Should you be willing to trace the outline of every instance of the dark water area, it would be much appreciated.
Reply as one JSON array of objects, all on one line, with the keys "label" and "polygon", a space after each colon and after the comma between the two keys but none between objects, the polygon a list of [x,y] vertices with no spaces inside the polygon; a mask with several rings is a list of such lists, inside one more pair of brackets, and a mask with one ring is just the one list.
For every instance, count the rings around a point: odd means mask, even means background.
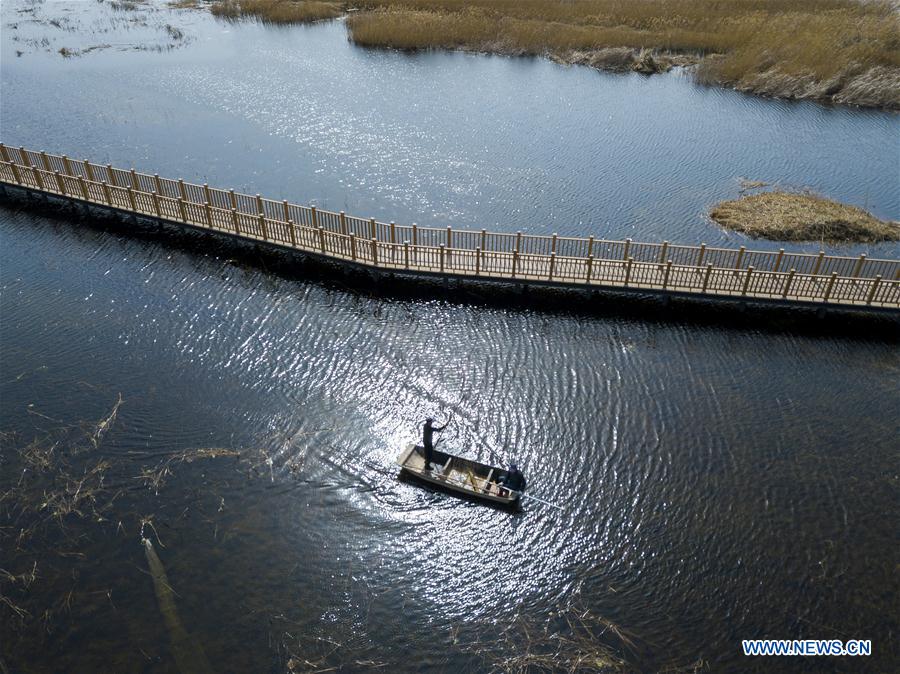
[{"label": "dark water area", "polygon": [[[900,358],[896,339],[634,318],[391,297],[266,270],[266,262],[203,235],[157,237],[42,216],[6,200],[0,207],[0,593],[0,657],[11,672],[212,671],[481,671],[514,666],[524,650],[570,653],[602,648],[612,671],[895,671],[898,660],[898,449]],[[10,57],[8,5],[3,5],[2,140],[294,198],[312,194],[326,206],[435,224],[518,226],[533,216],[534,227],[578,231],[609,220],[611,234],[717,243],[736,241],[699,217],[708,202],[736,193],[736,176],[788,179],[861,204],[897,218],[895,118],[877,113],[786,104],[696,87],[682,77],[620,78],[534,61],[439,54],[414,57],[353,49],[339,24],[283,30],[215,22],[199,11],[178,14],[191,43],[171,51],[99,50],[73,60],[40,50]],[[425,415],[453,416],[444,444],[485,462],[519,460],[535,494],[563,508],[530,503],[516,516],[399,482],[394,459]],[[871,658],[746,659],[740,653],[741,638],[871,638]],[[649,137],[584,137],[593,110],[612,101],[650,116],[662,104],[672,131]],[[178,616],[165,609],[143,537],[164,566]],[[764,152],[737,135],[732,146],[705,141],[709,133],[736,134],[751,120]],[[480,132],[461,117],[488,96]],[[718,120],[685,139],[700,110]],[[138,32],[175,19],[161,9]],[[544,127],[559,137],[555,151],[536,131]]]}]

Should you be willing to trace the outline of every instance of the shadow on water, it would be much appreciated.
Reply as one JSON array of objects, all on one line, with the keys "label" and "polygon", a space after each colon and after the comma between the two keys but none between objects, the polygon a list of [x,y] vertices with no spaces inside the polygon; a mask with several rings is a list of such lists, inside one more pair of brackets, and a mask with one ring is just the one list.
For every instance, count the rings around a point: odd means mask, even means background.
[{"label": "shadow on water", "polygon": [[577,290],[509,283],[481,283],[450,279],[444,280],[377,273],[287,251],[278,247],[244,241],[231,237],[138,217],[130,217],[12,190],[1,197],[11,208],[19,207],[59,222],[72,223],[79,232],[86,228],[98,232],[123,233],[138,240],[150,241],[187,253],[225,257],[237,265],[257,269],[285,280],[309,282],[337,291],[345,291],[374,301],[432,302],[523,311],[536,311],[573,317],[626,319],[655,323],[680,323],[714,327],[727,330],[796,334],[806,337],[837,337],[894,342],[900,339],[900,313],[892,311],[868,312],[836,307],[787,306],[762,302],[705,299],[671,295],[623,291]]}]

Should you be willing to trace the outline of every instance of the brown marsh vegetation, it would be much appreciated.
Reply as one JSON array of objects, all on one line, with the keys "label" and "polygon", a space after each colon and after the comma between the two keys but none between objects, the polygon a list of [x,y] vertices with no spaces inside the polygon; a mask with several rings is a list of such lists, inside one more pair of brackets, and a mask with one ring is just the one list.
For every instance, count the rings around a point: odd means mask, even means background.
[{"label": "brown marsh vegetation", "polygon": [[763,238],[782,241],[821,241],[831,243],[854,242],[870,243],[900,240],[900,223],[881,221],[863,209],[835,202],[815,195],[773,191],[743,197],[737,200],[722,202],[712,209],[710,216],[721,225],[729,229],[745,233],[754,238]]},{"label": "brown marsh vegetation", "polygon": [[257,18],[265,22],[285,24],[294,23],[305,23],[336,18],[343,14],[344,6],[339,3],[312,1],[276,0],[222,0],[212,5],[211,11],[214,15],[232,19],[244,16]]},{"label": "brown marsh vegetation", "polygon": [[767,95],[900,109],[900,20],[891,0],[612,0],[349,0],[343,4],[292,0],[224,0],[213,5],[214,14],[231,17],[247,15],[273,22],[305,22],[335,17],[350,10],[347,22],[352,40],[358,45],[409,50],[437,48],[470,50],[496,53],[547,56],[562,62],[584,64],[603,69],[654,72],[667,70],[673,65],[697,64],[697,80]]}]

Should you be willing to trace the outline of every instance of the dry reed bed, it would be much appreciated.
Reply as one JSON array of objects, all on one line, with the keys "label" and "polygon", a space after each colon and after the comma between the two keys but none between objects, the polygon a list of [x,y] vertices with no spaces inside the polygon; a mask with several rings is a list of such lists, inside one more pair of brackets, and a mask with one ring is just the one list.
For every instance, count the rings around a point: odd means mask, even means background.
[{"label": "dry reed bed", "polygon": [[560,61],[616,70],[663,71],[675,64],[698,63],[698,80],[771,96],[808,98],[900,110],[900,20],[891,0],[632,0],[349,0],[343,4],[294,0],[224,0],[213,5],[213,13],[231,18],[246,15],[277,23],[303,22],[332,18],[352,9],[347,22],[353,41],[358,45],[409,50],[437,48],[529,55],[545,55]]},{"label": "dry reed bed", "polygon": [[722,202],[712,209],[710,216],[721,225],[729,229],[745,233],[754,238],[762,238],[783,241],[819,241],[831,243],[859,242],[868,243],[900,240],[900,223],[881,221],[862,209],[832,201],[815,195],[773,191],[743,197],[737,200]]}]

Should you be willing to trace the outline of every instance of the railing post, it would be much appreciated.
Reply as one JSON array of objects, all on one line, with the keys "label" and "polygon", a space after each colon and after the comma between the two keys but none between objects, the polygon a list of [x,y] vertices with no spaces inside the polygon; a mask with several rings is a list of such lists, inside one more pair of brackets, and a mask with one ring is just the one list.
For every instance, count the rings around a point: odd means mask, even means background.
[{"label": "railing post", "polygon": [[239,235],[241,234],[239,221],[237,209],[235,208],[231,208],[232,220],[233,226],[236,234]]},{"label": "railing post", "polygon": [[712,264],[707,264],[702,287],[702,292],[706,293],[711,274],[713,268]]},{"label": "railing post", "polygon": [[162,216],[160,203],[158,194],[155,190],[152,194],[152,199],[157,217],[161,218]]},{"label": "railing post", "polygon": [[6,147],[3,143],[0,143],[0,158],[6,163],[12,163]]},{"label": "railing post", "polygon": [[551,252],[550,256],[549,271],[549,275],[548,280],[551,281],[553,280],[554,271],[556,259],[556,252]]},{"label": "railing post", "polygon": [[739,249],[736,260],[734,268],[736,270],[740,269],[742,261],[745,251],[745,247],[742,245]]},{"label": "railing post", "polygon": [[345,236],[348,235],[348,228],[347,228],[345,212],[341,210],[339,214],[339,219],[340,233]]},{"label": "railing post", "polygon": [[354,262],[356,259],[356,234],[352,233],[350,236],[351,250],[351,258]]},{"label": "railing post", "polygon": [[[9,161],[8,163],[13,173],[15,179],[18,184],[22,184],[22,179],[17,167],[15,163]],[[40,174],[35,174],[38,175]]]},{"label": "railing post", "polygon": [[371,238],[377,240],[377,224],[375,218],[370,218],[370,226]]},{"label": "railing post", "polygon": [[287,200],[283,200],[283,213],[285,222],[290,222],[291,218],[290,217],[290,213],[289,204]]},{"label": "railing post", "polygon": [[184,201],[188,201],[187,196],[185,184],[182,178],[178,180],[180,198]]},{"label": "railing post", "polygon": [[553,233],[552,235],[551,250],[551,254],[556,253],[557,249],[557,240],[558,236],[557,233]]},{"label": "railing post", "polygon": [[837,276],[837,272],[832,272],[827,285],[823,298],[823,302],[828,302],[834,287]]},{"label": "railing post", "polygon": [[106,181],[102,181],[102,185],[105,197],[108,205],[112,206],[112,202],[111,191],[109,185]]},{"label": "railing post", "polygon": [[57,170],[54,173],[59,190],[61,194],[65,196],[66,192],[64,182],[61,175]]},{"label": "railing post", "polygon": [[256,194],[257,213],[264,213],[265,211],[261,195],[260,194]]},{"label": "railing post", "polygon": [[666,259],[669,243],[668,241],[664,241],[661,249],[658,261],[659,264],[662,264]]},{"label": "railing post", "polygon": [[672,265],[672,260],[667,260],[664,273],[663,285],[662,288],[663,290],[667,289],[670,273]]},{"label": "railing post", "polygon": [[477,248],[475,250],[475,260],[476,264],[475,269],[475,275],[478,276],[480,275],[482,257],[484,252],[483,249]]},{"label": "railing post", "polygon": [[289,218],[287,221],[287,227],[288,227],[291,244],[293,247],[297,247],[296,235],[293,221]]},{"label": "railing post", "polygon": [[590,235],[588,239],[588,242],[587,257],[590,258],[593,256],[594,241],[594,236]]},{"label": "railing post", "polygon": [[86,175],[88,180],[92,182],[96,182],[95,181],[93,170],[91,163],[87,160],[83,160],[83,164],[85,168]]},{"label": "railing post", "polygon": [[203,186],[205,203],[207,203],[211,204],[212,199],[208,183],[204,183]]},{"label": "railing post", "polygon": [[746,296],[750,282],[751,276],[755,268],[751,265],[748,266],[742,289],[742,296]]},{"label": "railing post", "polygon": [[518,249],[513,251],[512,266],[512,278],[516,277],[517,270],[519,257],[519,253]]},{"label": "railing post", "polygon": [[161,180],[158,174],[154,174],[154,181],[156,189],[156,193],[158,194],[162,194],[163,192]]},{"label": "railing post", "polygon": [[866,261],[867,255],[863,252],[858,259],[854,268],[852,276],[854,278],[859,278],[861,272],[865,261]]},{"label": "railing post", "polygon": [[784,248],[780,248],[778,253],[775,264],[771,271],[778,272],[780,268],[784,254]]},{"label": "railing post", "polygon": [[866,304],[869,305],[873,302],[877,289],[881,283],[882,277],[881,275],[877,275],[874,280],[871,289],[868,294]]},{"label": "railing post", "polygon": [[204,204],[205,213],[206,217],[206,222],[208,227],[211,228],[213,227],[211,206],[208,200]]},{"label": "railing post", "polygon": [[389,226],[390,236],[390,240],[391,244],[396,244],[396,229],[395,222],[391,221]]},{"label": "railing post", "polygon": [[83,177],[79,175],[77,179],[81,190],[83,199],[86,201],[89,199],[88,194],[86,183]]},{"label": "railing post", "polygon": [[268,234],[265,214],[261,211],[258,216],[258,219],[262,234],[263,239],[267,241],[268,239]]},{"label": "railing post", "polygon": [[[35,181],[39,188],[39,189],[44,190],[44,184],[42,176],[40,171],[37,167],[33,166],[31,168]],[[14,173],[15,176],[15,170]]]},{"label": "railing post", "polygon": [[634,262],[634,258],[630,256],[626,262],[625,274],[624,285],[626,287],[629,285]]},{"label": "railing post", "polygon": [[378,266],[377,242],[378,244],[377,238],[373,237],[371,240],[372,252],[372,258],[374,266]]},{"label": "railing post", "polygon": [[[630,249],[632,241],[630,238],[626,238],[624,243],[623,254],[623,260],[627,261],[629,258]],[[593,237],[591,237],[590,243],[593,244]]]},{"label": "railing post", "polygon": [[65,171],[67,176],[73,176],[74,174],[71,163],[67,155],[63,155],[62,158]]},{"label": "railing post", "polygon": [[109,185],[116,187],[118,186],[113,167],[109,164],[106,165],[106,169]]},{"label": "railing post", "polygon": [[413,222],[412,227],[412,244],[414,247],[418,245],[418,237],[417,224]]},{"label": "railing post", "polygon": [[132,189],[140,191],[139,182],[134,168],[130,169],[131,185]]},{"label": "railing post", "polygon": [[445,247],[442,243],[439,248],[440,262],[440,272],[443,273],[445,266]]},{"label": "railing post", "polygon": [[818,275],[825,253],[824,251],[820,251],[817,258],[814,268],[811,275]]},{"label": "railing post", "polygon": [[237,201],[235,191],[232,189],[230,189],[229,192],[231,204],[231,208],[234,210],[237,210]]},{"label": "railing post", "polygon": [[786,299],[793,281],[795,274],[795,269],[791,267],[782,292],[782,298]]},{"label": "railing post", "polygon": [[486,231],[485,229],[481,229],[480,238],[480,247],[481,251],[485,251],[486,239]]},{"label": "railing post", "polygon": [[404,250],[404,263],[405,269],[410,269],[409,254],[409,241],[405,240],[403,244]]},{"label": "railing post", "polygon": [[22,160],[23,165],[30,168],[33,168],[30,159],[26,150],[24,146],[20,146],[19,153]]},{"label": "railing post", "polygon": [[312,205],[310,206],[311,214],[311,219],[312,225],[315,229],[319,227],[318,222],[318,218],[316,206]]},{"label": "railing post", "polygon": [[53,171],[50,165],[48,157],[45,152],[42,151],[40,154],[45,172],[52,173]]},{"label": "railing post", "polygon": [[183,222],[187,223],[188,221],[186,206],[185,204],[186,200],[180,196],[178,200],[180,214]]},{"label": "railing post", "polygon": [[136,200],[133,188],[129,187],[127,189],[129,200],[130,205],[133,212],[137,212],[137,207]]},{"label": "railing post", "polygon": [[449,225],[447,228],[446,240],[446,244],[447,262],[448,266],[452,266],[452,230]]},{"label": "railing post", "polygon": [[591,281],[593,264],[594,260],[594,256],[590,254],[587,258],[586,267],[586,273],[585,282],[590,283]]},{"label": "railing post", "polygon": [[698,257],[695,266],[699,268],[703,266],[706,250],[706,244],[702,242],[699,248]]},{"label": "railing post", "polygon": [[515,252],[518,254],[521,250],[522,231],[517,231],[516,236]]},{"label": "railing post", "polygon": [[318,236],[320,245],[320,249],[323,254],[326,252],[325,243],[324,228],[320,226],[317,228],[318,232]]}]

